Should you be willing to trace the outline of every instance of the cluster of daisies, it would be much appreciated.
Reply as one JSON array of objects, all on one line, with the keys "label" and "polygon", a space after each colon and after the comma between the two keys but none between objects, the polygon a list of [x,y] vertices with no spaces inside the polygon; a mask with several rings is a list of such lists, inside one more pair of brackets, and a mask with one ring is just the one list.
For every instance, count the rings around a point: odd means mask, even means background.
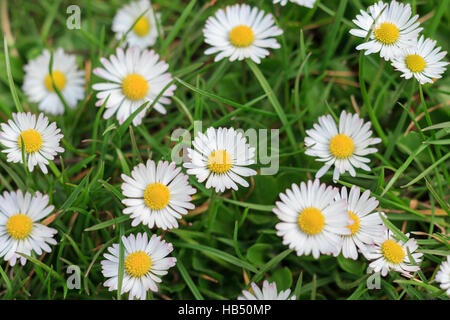
[{"label": "cluster of daisies", "polygon": [[[367,190],[362,192],[358,186],[338,188],[321,183],[319,179],[333,167],[333,182],[346,172],[355,177],[357,168],[370,171],[368,155],[378,151],[372,146],[382,141],[372,137],[371,123],[343,110],[338,120],[329,115],[320,117],[305,136],[306,154],[323,163],[314,180],[295,184],[280,195],[273,211],[280,221],[276,226],[277,234],[298,256],[311,255],[316,259],[323,255],[339,255],[356,260],[360,255],[371,261],[369,268],[385,276],[392,270],[406,274],[418,271],[422,256],[414,238],[398,239],[383,224],[384,214],[375,212],[379,202]],[[242,132],[233,128],[211,128],[197,135],[187,153],[188,160],[178,167],[174,162],[149,160],[135,166],[129,175],[122,174],[123,213],[130,216],[132,227],[140,225],[167,230],[178,228],[178,221],[195,207],[191,200],[196,191],[189,183],[189,175],[193,176],[208,189],[221,192],[250,186],[246,179],[257,174],[250,166],[256,163],[256,149],[250,145]],[[105,108],[104,119],[115,116],[120,125],[133,116],[132,125],[139,126],[150,108],[164,115],[176,88],[168,66],[155,51],[145,49],[154,44],[158,36],[160,15],[153,12],[150,1],[140,0],[123,6],[114,17],[112,28],[120,44],[114,54],[100,60],[101,65],[92,72],[105,82],[96,82],[92,88],[97,91],[97,106]],[[446,63],[440,61],[445,54],[434,48],[435,41],[417,39],[419,31],[416,15],[412,19],[410,6],[393,1],[387,5],[381,2],[369,7],[369,13],[362,11],[355,22],[361,29],[353,29],[350,33],[362,37],[369,37],[370,41],[358,47],[368,53],[377,52],[399,66],[404,64],[419,81],[440,76]],[[205,54],[215,54],[215,62],[225,58],[231,61],[249,59],[257,63],[269,55],[269,49],[281,48],[276,38],[284,32],[275,24],[274,17],[255,7],[237,4],[220,9],[207,20],[203,32],[206,44],[210,45]],[[47,195],[19,191],[0,194],[0,255],[13,266],[19,258],[22,266],[33,252],[39,255],[51,251],[50,245],[55,245],[57,230],[47,226],[52,219],[46,219],[54,210]],[[26,73],[23,88],[30,101],[37,103],[40,111],[53,115],[61,115],[84,98],[85,72],[78,70],[75,57],[58,48],[53,54],[47,51],[24,67]],[[20,112],[13,114],[9,122],[1,124],[0,139],[9,162],[22,163],[31,173],[37,165],[45,175],[56,155],[65,151],[60,145],[63,134],[45,115]],[[129,298],[145,299],[149,290],[156,292],[161,279],[178,260],[169,256],[174,247],[156,234],[138,233],[120,238],[124,251],[124,273],[120,293],[129,293]],[[120,244],[116,243],[108,248],[101,263],[103,275],[107,278],[104,284],[110,291],[119,289]],[[278,292],[275,284],[264,281],[262,291],[255,283],[251,283],[251,292],[244,290],[238,299],[295,299],[290,290]],[[436,276],[443,289],[450,291],[450,260],[446,259]],[[290,0],[290,2],[312,8],[315,0]],[[287,5],[288,0],[274,0],[275,4]]]},{"label": "cluster of daisies", "polygon": [[410,4],[403,4],[394,0],[388,4],[380,1],[369,7],[367,11],[361,10],[360,14],[353,21],[358,28],[351,29],[350,33],[355,36],[364,38],[366,42],[357,46],[356,50],[365,50],[366,55],[379,52],[380,56],[391,63],[394,68],[402,73],[401,77],[408,79],[414,77],[420,84],[431,83],[440,78],[445,71],[445,67],[449,63],[442,60],[447,52],[441,51],[441,47],[436,47],[436,41],[419,35],[422,30],[418,21],[419,15],[412,16],[412,10]]}]

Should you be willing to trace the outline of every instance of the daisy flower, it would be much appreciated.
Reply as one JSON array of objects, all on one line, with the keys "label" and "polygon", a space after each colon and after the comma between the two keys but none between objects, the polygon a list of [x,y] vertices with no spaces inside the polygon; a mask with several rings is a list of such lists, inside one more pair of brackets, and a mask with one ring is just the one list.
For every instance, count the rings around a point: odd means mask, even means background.
[{"label": "daisy flower", "polygon": [[7,161],[15,163],[23,163],[22,152],[23,151],[26,163],[30,172],[32,172],[35,166],[38,164],[43,173],[47,174],[48,172],[46,165],[58,154],[65,151],[60,145],[60,141],[63,137],[55,122],[49,124],[48,118],[42,113],[37,117],[29,112],[27,113],[12,113],[13,120],[9,120],[8,124],[4,123],[1,124],[0,138],[0,142],[7,148],[1,152],[7,153]]},{"label": "daisy flower", "polygon": [[251,285],[253,293],[243,289],[242,293],[243,295],[238,297],[238,300],[295,300],[297,296],[293,295],[290,298],[289,296],[292,290],[288,289],[284,291],[277,292],[276,282],[269,283],[266,279],[263,283],[262,291],[253,281]]},{"label": "daisy flower", "polygon": [[49,201],[49,197],[38,192],[33,195],[27,192],[24,195],[20,189],[16,192],[3,192],[3,195],[0,194],[0,256],[9,261],[10,265],[14,266],[19,258],[21,264],[25,265],[27,259],[17,253],[22,253],[30,256],[33,250],[39,256],[44,251],[49,253],[51,250],[49,244],[54,245],[57,243],[54,237],[58,230],[45,226],[39,222],[54,210],[54,206],[48,205]]},{"label": "daisy flower", "polygon": [[388,61],[405,49],[414,46],[417,39],[418,35],[423,28],[419,28],[420,23],[416,22],[419,16],[417,15],[411,17],[412,13],[410,4],[399,3],[394,0],[390,4],[386,4],[380,1],[369,7],[368,12],[361,10],[359,15],[353,21],[359,28],[350,30],[350,34],[365,39],[369,32],[370,33],[368,41],[356,47],[357,50],[365,50],[366,55],[379,52],[381,57]]},{"label": "daisy flower", "polygon": [[110,82],[93,84],[93,89],[98,91],[97,96],[98,100],[96,105],[101,106],[107,100],[104,118],[107,119],[116,113],[120,125],[134,112],[142,105],[146,102],[146,106],[133,120],[133,124],[136,126],[140,125],[145,114],[150,105],[154,103],[153,107],[162,114],[166,114],[166,108],[162,105],[171,103],[170,98],[177,87],[173,84],[168,87],[156,103],[153,102],[160,93],[172,80],[171,74],[167,72],[169,65],[163,61],[159,61],[159,55],[153,51],[143,50],[135,47],[133,48],[128,48],[125,53],[122,48],[117,48],[116,55],[111,55],[109,60],[104,58],[99,59],[104,68],[94,68],[93,73],[99,77]]},{"label": "daisy flower", "polygon": [[447,260],[443,262],[442,263],[437,273],[436,272],[435,280],[440,283],[440,285],[441,289],[446,290],[446,294],[450,297],[450,256],[447,256]]},{"label": "daisy flower", "polygon": [[126,198],[121,201],[127,206],[123,211],[124,214],[131,214],[132,222],[133,227],[141,223],[151,228],[155,226],[164,230],[178,227],[177,219],[188,213],[188,209],[194,209],[195,206],[191,203],[192,198],[191,196],[197,191],[189,185],[188,176],[182,173],[180,167],[177,168],[174,162],[170,163],[167,161],[159,161],[157,166],[153,160],[148,160],[146,164],[140,164],[134,167],[131,173],[131,177],[124,174],[121,176],[124,182],[122,185],[122,192]]},{"label": "daisy flower", "polygon": [[[371,250],[364,255],[370,260],[375,260],[369,264],[369,268],[376,272],[380,272],[383,277],[387,275],[390,270],[392,270],[409,275],[412,272],[420,270],[419,266],[421,261],[422,253],[414,253],[418,247],[416,240],[412,237],[405,243],[396,239],[391,231],[386,229],[383,233],[383,240],[378,242],[369,249]],[[413,265],[408,256],[408,250],[417,265]],[[409,234],[405,235],[409,238]]]},{"label": "daisy flower", "polygon": [[261,58],[268,56],[269,52],[266,48],[277,49],[281,47],[274,37],[281,35],[284,32],[276,26],[272,14],[267,14],[263,11],[255,7],[251,7],[245,4],[236,4],[223,9],[219,9],[214,16],[209,17],[203,30],[206,43],[213,46],[205,51],[207,55],[219,53],[215,58],[215,62],[228,57],[230,61],[241,60],[248,58],[252,59],[256,63],[260,63]]},{"label": "daisy flower", "polygon": [[320,178],[327,172],[330,167],[334,165],[333,181],[339,180],[339,176],[348,170],[353,178],[356,174],[354,167],[370,171],[370,167],[366,163],[370,162],[366,155],[377,152],[377,148],[369,148],[370,145],[376,144],[381,142],[381,138],[371,138],[372,132],[370,129],[371,123],[366,123],[356,114],[347,113],[344,109],[340,116],[338,128],[331,115],[318,117],[319,124],[314,124],[314,128],[306,131],[305,144],[308,148],[304,153],[310,156],[317,157],[316,161],[326,162],[316,174],[315,178]]},{"label": "daisy flower", "polygon": [[441,60],[443,59],[447,52],[445,51],[441,51],[441,47],[436,48],[436,41],[430,39],[426,39],[421,35],[415,47],[405,49],[397,56],[392,59],[392,64],[395,68],[403,73],[401,76],[407,79],[414,77],[422,84],[429,83],[433,83],[433,79],[441,78],[441,75],[445,72],[445,68],[449,63]]},{"label": "daisy flower", "polygon": [[255,148],[251,147],[246,143],[246,139],[241,132],[237,132],[234,128],[221,128],[215,129],[211,127],[207,129],[206,134],[199,133],[195,138],[193,142],[194,149],[187,148],[189,162],[183,163],[184,167],[188,169],[187,173],[195,176],[200,183],[206,181],[206,188],[214,187],[216,192],[222,192],[226,189],[231,189],[238,190],[237,184],[247,187],[249,186],[248,182],[242,178],[256,175],[256,171],[246,167],[255,163]]},{"label": "daisy flower", "polygon": [[24,81],[22,89],[28,98],[30,102],[38,103],[38,109],[52,115],[59,115],[64,113],[64,105],[56,93],[53,86],[53,82],[70,108],[75,108],[78,101],[84,98],[84,90],[83,86],[85,82],[83,70],[78,70],[75,55],[70,55],[65,53],[62,48],[58,48],[53,54],[52,77],[49,73],[50,53],[47,49],[39,56],[33,60],[29,61],[24,67],[25,72]]},{"label": "daisy flower", "polygon": [[346,186],[342,188],[340,193],[337,194],[335,199],[339,200],[343,199],[347,201],[348,206],[347,208],[349,217],[354,223],[346,227],[351,230],[351,235],[343,235],[342,253],[345,258],[350,258],[356,260],[358,257],[358,248],[364,254],[367,250],[367,245],[373,245],[380,237],[383,233],[385,229],[383,222],[378,213],[372,213],[378,205],[379,203],[374,197],[370,197],[370,191],[366,190],[364,193],[360,194],[360,188],[356,186],[352,186],[348,195]]},{"label": "daisy flower", "polygon": [[279,3],[283,6],[287,4],[288,2],[289,1],[296,4],[306,7],[311,8],[313,8],[316,1],[317,0],[273,0],[273,2],[274,4]]},{"label": "daisy flower", "polygon": [[[122,240],[124,248],[124,270],[121,294],[128,292],[130,301],[135,297],[142,300],[146,299],[146,293],[149,289],[154,292],[158,291],[157,283],[161,282],[160,276],[167,275],[167,270],[175,265],[177,260],[175,257],[165,257],[174,250],[172,244],[167,242],[159,237],[153,234],[149,241],[146,233],[138,233],[135,237],[132,233],[127,237],[123,235]],[[118,289],[118,280],[119,266],[120,248],[120,244],[113,244],[104,255],[105,260],[101,261],[103,276],[108,278],[103,285],[111,291]]]},{"label": "daisy flower", "polygon": [[296,251],[298,256],[312,254],[315,259],[319,258],[320,254],[328,254],[332,253],[336,256],[341,249],[342,243],[342,235],[351,235],[351,230],[347,227],[353,223],[348,214],[347,205],[345,200],[335,200],[339,190],[336,188],[322,184],[316,179],[314,182],[310,180],[306,183],[302,182],[300,185],[292,184],[292,189],[287,189],[284,193],[280,193],[280,197],[281,201],[276,201],[276,206],[273,211],[281,221],[276,226],[278,236],[283,237],[283,244]]},{"label": "daisy flower", "polygon": [[[113,20],[112,29],[116,34],[116,37],[119,41],[128,32],[123,45],[127,44],[131,47],[136,47],[145,48],[154,45],[158,36],[158,32],[153,10],[149,0],[142,0],[138,1],[135,1],[125,5],[117,12]],[[156,16],[159,24],[160,16],[158,12]],[[127,31],[134,25],[134,26],[130,32]],[[144,15],[140,17],[143,13]]]}]

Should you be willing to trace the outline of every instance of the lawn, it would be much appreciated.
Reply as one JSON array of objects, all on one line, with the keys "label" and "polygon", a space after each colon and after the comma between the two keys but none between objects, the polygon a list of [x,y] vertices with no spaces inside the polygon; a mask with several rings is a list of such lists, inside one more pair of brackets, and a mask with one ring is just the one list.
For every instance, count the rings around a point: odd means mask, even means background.
[{"label": "lawn", "polygon": [[[160,280],[157,292],[147,290],[146,299],[235,299],[254,282],[261,287],[264,280],[276,283],[278,291],[290,289],[297,299],[366,300],[449,299],[434,277],[449,254],[450,143],[450,79],[447,71],[433,83],[421,84],[414,78],[404,79],[399,71],[377,53],[367,55],[355,48],[366,40],[350,34],[355,16],[375,2],[368,0],[317,1],[312,9],[291,3],[282,6],[269,0],[240,1],[234,0],[152,0],[153,10],[160,18],[155,44],[150,46],[167,64],[172,77],[162,91],[176,84],[164,115],[152,104],[139,125],[132,122],[144,106],[119,122],[115,115],[104,119],[107,101],[98,102],[93,84],[108,82],[93,70],[103,67],[101,58],[109,59],[126,40],[116,38],[112,28],[113,18],[126,1],[80,0],[68,11],[73,3],[65,0],[15,1],[0,0],[1,25],[3,32],[0,55],[0,123],[7,123],[16,112],[42,113],[24,90],[25,66],[48,49],[53,59],[58,48],[76,57],[75,62],[85,78],[83,97],[71,108],[63,103],[62,115],[45,114],[65,135],[60,142],[62,149],[50,163],[46,175],[37,165],[31,173],[28,166],[9,161],[6,152],[0,152],[0,193],[18,191],[47,194],[54,209],[41,223],[57,230],[50,252],[25,254],[28,263],[12,265],[0,257],[0,299],[127,299],[129,294],[107,289],[101,263],[110,246],[120,243],[121,236],[142,233],[160,236],[174,247],[169,256],[177,261]],[[371,123],[372,138],[380,138],[376,151],[368,155],[370,171],[356,168],[356,176],[346,172],[334,180],[332,167],[320,179],[321,183],[339,188],[357,186],[379,202],[373,214],[384,212],[383,223],[399,240],[416,239],[421,257],[420,270],[407,274],[392,270],[385,276],[366,272],[371,262],[360,253],[357,260],[325,254],[317,258],[309,254],[298,255],[277,233],[278,216],[273,211],[282,194],[294,184],[313,180],[324,163],[307,154],[305,138],[321,116],[330,115],[336,123],[343,110]],[[189,185],[196,189],[191,202],[196,206],[178,220],[178,227],[165,230],[159,227],[132,223],[130,215],[124,213],[123,174],[130,176],[134,167],[149,160],[175,161],[186,175],[187,151],[194,138],[209,127],[235,128],[256,133],[257,162],[248,166],[258,173],[244,179],[250,186],[216,191],[189,173]],[[208,48],[203,32],[207,19],[219,9],[237,3],[246,3],[272,14],[282,34],[275,37],[281,47],[268,49],[270,53],[258,63],[250,59],[231,61],[227,58],[217,61],[205,52]],[[444,52],[450,50],[450,0],[408,0],[414,14],[418,14],[424,36],[434,39]],[[119,287],[127,270],[125,247],[119,244]],[[76,13],[79,8],[79,27],[72,28]],[[0,236],[0,253],[6,238],[4,232]],[[52,90],[58,85],[55,76]]]}]

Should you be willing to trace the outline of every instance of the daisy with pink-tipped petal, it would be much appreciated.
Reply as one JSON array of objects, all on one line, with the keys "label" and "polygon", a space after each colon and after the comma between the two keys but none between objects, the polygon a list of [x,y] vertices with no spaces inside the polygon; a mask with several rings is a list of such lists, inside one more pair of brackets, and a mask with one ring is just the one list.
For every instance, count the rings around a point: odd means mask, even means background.
[{"label": "daisy with pink-tipped petal", "polygon": [[441,47],[436,47],[436,41],[426,38],[422,35],[414,47],[405,49],[397,56],[392,59],[392,64],[398,71],[402,72],[401,78],[409,79],[413,77],[421,84],[433,83],[434,79],[439,79],[446,70],[446,66],[450,63],[442,60],[448,52],[444,51],[441,51]]},{"label": "daisy with pink-tipped petal", "polygon": [[285,6],[288,2],[289,1],[292,3],[299,4],[297,5],[303,6],[309,8],[313,8],[316,1],[317,0],[273,0],[274,5],[275,4],[279,3],[283,6]]},{"label": "daisy with pink-tipped petal", "polygon": [[[383,277],[387,275],[390,270],[396,271],[408,275],[413,272],[420,270],[420,265],[423,254],[424,253],[416,252],[418,248],[417,241],[413,238],[409,238],[409,234],[405,234],[409,239],[406,241],[398,240],[391,231],[386,228],[382,234],[383,236],[382,240],[377,242],[375,245],[370,247],[368,252],[365,254],[366,258],[372,261],[369,266],[374,272],[380,272]],[[415,263],[412,262],[409,257],[408,252],[410,253]]]},{"label": "daisy with pink-tipped petal", "polygon": [[445,290],[447,295],[450,296],[450,255],[448,255],[446,260],[442,262],[440,267],[437,273],[436,274],[435,279],[439,284],[440,282],[440,288],[444,290]]},{"label": "daisy with pink-tipped petal", "polygon": [[294,295],[290,296],[291,290],[289,289],[282,291],[278,293],[276,284],[275,282],[269,283],[266,279],[263,283],[262,291],[254,282],[251,283],[252,293],[246,290],[242,290],[242,295],[238,297],[238,300],[295,300],[296,296]]}]

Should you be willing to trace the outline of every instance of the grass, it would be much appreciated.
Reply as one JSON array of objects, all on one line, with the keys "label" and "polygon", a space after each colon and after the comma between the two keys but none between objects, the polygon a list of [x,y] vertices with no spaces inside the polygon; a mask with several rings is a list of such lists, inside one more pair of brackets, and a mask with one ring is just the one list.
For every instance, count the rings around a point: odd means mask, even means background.
[{"label": "grass", "polygon": [[[86,70],[88,82],[86,97],[75,110],[67,110],[64,116],[50,117],[64,133],[62,145],[67,151],[52,164],[48,176],[36,171],[31,175],[23,165],[7,163],[5,154],[0,154],[0,191],[21,189],[48,193],[56,209],[51,226],[58,230],[57,243],[49,254],[30,257],[25,267],[1,263],[0,298],[5,299],[123,299],[127,297],[104,289],[100,263],[105,249],[124,235],[140,232],[162,233],[142,226],[132,227],[128,216],[122,214],[121,173],[129,173],[133,166],[149,158],[169,160],[174,142],[170,136],[176,128],[186,128],[193,134],[195,120],[203,120],[203,131],[209,126],[264,129],[280,128],[279,171],[275,176],[254,176],[250,187],[214,196],[191,176],[189,181],[198,191],[194,199],[197,209],[184,218],[179,229],[164,232],[164,238],[173,244],[178,263],[163,279],[159,292],[147,295],[153,299],[235,299],[250,281],[274,280],[280,289],[290,288],[301,299],[449,299],[434,280],[437,269],[449,251],[449,187],[450,79],[445,76],[433,85],[419,86],[414,80],[406,81],[377,55],[364,56],[354,49],[360,41],[349,34],[354,16],[373,2],[363,0],[319,1],[314,10],[292,5],[284,7],[260,0],[248,2],[273,13],[284,34],[279,38],[282,48],[274,51],[259,65],[249,62],[213,62],[212,57],[203,55],[205,47],[201,30],[207,18],[220,6],[237,2],[225,0],[211,7],[210,1],[153,0],[154,7],[162,16],[161,35],[154,48],[168,63],[178,89],[165,117],[151,110],[140,127],[130,127],[131,119],[120,126],[115,119],[103,120],[104,107],[95,107],[95,95],[90,85],[100,80],[91,73],[99,64],[99,58],[111,54],[118,44],[111,31],[111,21],[123,1],[80,1],[82,30],[67,30],[66,25],[68,1],[22,1],[14,7],[1,0],[2,29],[6,33],[0,55],[0,122],[8,121],[12,112],[23,110],[38,113],[36,104],[30,103],[21,90],[24,75],[22,67],[44,49],[61,47],[77,56],[78,63]],[[321,165],[303,153],[305,132],[322,115],[329,113],[335,116],[345,109],[372,121],[375,135],[383,139],[377,154],[371,156],[371,172],[358,171],[355,179],[347,174],[340,177],[337,186],[359,185],[362,190],[369,190],[380,201],[379,210],[387,213],[387,225],[402,238],[408,232],[417,239],[424,256],[420,272],[408,279],[394,272],[381,280],[381,290],[369,290],[366,286],[368,261],[323,256],[316,260],[309,256],[298,257],[281,242],[274,229],[277,219],[271,211],[279,194],[292,184],[312,178]],[[414,11],[421,15],[425,33],[436,40],[447,51],[450,47],[450,1],[418,1],[410,1]],[[81,288],[75,291],[66,287],[68,265],[79,265],[81,272]],[[332,170],[321,179],[332,184]]]}]

